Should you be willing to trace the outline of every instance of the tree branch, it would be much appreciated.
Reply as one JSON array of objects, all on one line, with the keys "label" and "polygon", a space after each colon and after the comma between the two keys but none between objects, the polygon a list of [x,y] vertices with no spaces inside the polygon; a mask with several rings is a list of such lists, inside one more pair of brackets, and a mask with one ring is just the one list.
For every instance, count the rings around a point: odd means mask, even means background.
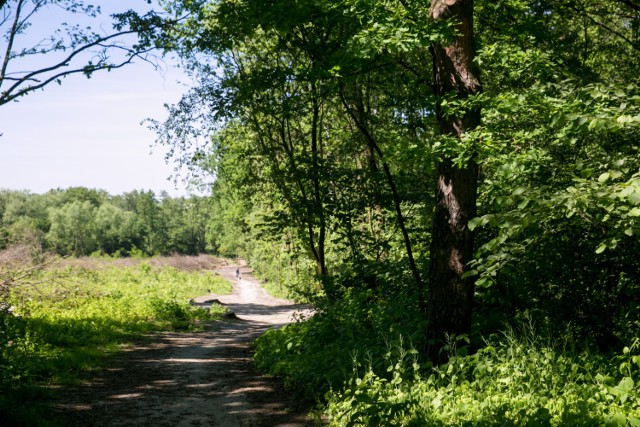
[{"label": "tree branch", "polygon": [[[582,14],[593,23],[601,27],[623,40],[627,43],[635,50],[640,51],[640,46],[618,31],[610,27],[596,19],[590,14],[586,7],[580,8],[576,6],[571,6],[575,11]],[[628,0],[618,0],[616,1],[621,2],[635,9],[637,6],[640,11],[640,5],[635,5],[632,1]]]},{"label": "tree branch", "polygon": [[633,0],[615,0],[618,2],[626,5],[632,9],[636,11],[640,12],[640,4]]},{"label": "tree branch", "polygon": [[[381,160],[387,181],[391,189],[398,223],[402,233],[408,258],[410,268],[418,289],[422,289],[422,279],[414,259],[410,237],[406,228],[401,208],[401,203],[399,195],[388,164],[384,161],[384,157],[382,152],[374,138],[364,124],[358,118],[349,105],[347,101],[343,90],[341,88],[340,93],[341,101],[347,112],[365,138],[369,146],[378,156]],[[420,305],[424,308],[426,303],[421,296]]]},{"label": "tree branch", "polygon": [[[15,17],[10,33],[8,43],[5,54],[2,67],[0,71],[0,88],[3,82],[6,75],[6,71],[11,57],[11,52],[19,25],[21,11],[23,3],[23,0],[20,0],[17,6]],[[0,4],[0,7],[4,5],[5,4]]]},{"label": "tree branch", "polygon": [[[143,59],[142,55],[150,52],[154,48],[148,48],[142,51],[138,51],[113,44],[104,44],[105,42],[115,38],[137,33],[135,31],[129,30],[115,33],[105,37],[101,37],[75,50],[65,58],[54,65],[33,71],[21,77],[6,77],[16,82],[6,90],[0,93],[0,105],[3,105],[17,98],[42,88],[54,81],[69,75],[83,73],[89,75],[96,71],[107,69],[116,69],[130,63],[137,57]],[[55,71],[68,66],[71,61],[78,55],[94,47],[100,47],[104,53],[109,49],[124,49],[128,51],[128,58],[117,64],[106,63],[106,59],[102,59],[95,65],[86,65],[83,67],[61,72],[47,78],[40,83],[32,86],[20,87],[28,82],[37,81],[38,76]],[[7,78],[3,75],[2,82]],[[8,62],[6,57],[4,62]]]},{"label": "tree branch", "polygon": [[[30,24],[29,20],[33,15],[42,10],[43,5],[56,3],[48,0],[35,1],[31,9],[26,11],[28,0],[17,0],[15,7],[7,6],[8,0],[2,0],[0,7],[4,7],[2,23],[12,24],[6,33],[7,48],[0,67],[0,87],[5,87],[0,92],[0,106],[42,88],[67,76],[81,73],[89,77],[96,71],[117,69],[133,62],[135,58],[151,63],[154,67],[158,67],[157,61],[152,61],[150,52],[156,49],[151,36],[177,20],[166,20],[153,11],[141,16],[132,11],[121,14],[112,15],[116,21],[112,34],[98,34],[94,32],[86,32],[77,26],[70,27],[67,33],[68,38],[50,38],[51,45],[44,45],[44,40],[32,47],[13,52],[17,37]],[[41,68],[21,71],[12,71],[14,60],[17,65],[22,61],[26,63],[30,56],[49,58],[48,63]],[[83,7],[83,13],[93,17],[100,11],[92,6]],[[123,38],[138,35],[138,42],[125,43]],[[115,51],[119,52],[116,57],[111,53]],[[71,12],[75,10],[64,8]]]}]

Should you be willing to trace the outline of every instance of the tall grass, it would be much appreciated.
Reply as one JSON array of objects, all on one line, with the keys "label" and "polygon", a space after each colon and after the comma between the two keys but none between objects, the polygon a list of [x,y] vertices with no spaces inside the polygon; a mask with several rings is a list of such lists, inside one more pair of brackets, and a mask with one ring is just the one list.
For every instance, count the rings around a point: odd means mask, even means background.
[{"label": "tall grass", "polygon": [[13,314],[0,314],[0,425],[30,425],[42,422],[38,415],[38,402],[43,401],[44,385],[51,383],[63,384],[76,381],[88,375],[103,364],[106,356],[115,352],[123,345],[150,331],[195,329],[220,316],[225,310],[219,306],[214,306],[211,311],[191,306],[188,299],[210,293],[229,293],[232,285],[212,273],[193,270],[183,271],[171,266],[153,265],[147,260],[129,266],[113,265],[102,259],[97,265],[89,263],[84,266],[71,264],[35,273],[37,277],[30,280],[38,285],[14,288],[9,301],[13,306]]}]

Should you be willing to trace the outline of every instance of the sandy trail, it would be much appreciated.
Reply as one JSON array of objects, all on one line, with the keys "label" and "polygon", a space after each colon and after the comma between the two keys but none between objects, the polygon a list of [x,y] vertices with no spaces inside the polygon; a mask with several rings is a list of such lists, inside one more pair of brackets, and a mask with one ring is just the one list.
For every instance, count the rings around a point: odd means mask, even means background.
[{"label": "sandy trail", "polygon": [[70,426],[291,426],[307,426],[312,424],[304,415],[308,409],[292,399],[276,382],[257,373],[251,364],[250,343],[269,328],[291,323],[298,312],[308,313],[303,306],[269,296],[248,273],[248,269],[242,268],[241,281],[235,278],[235,266],[225,266],[217,270],[218,274],[234,283],[233,293],[229,295],[207,295],[195,299],[196,305],[207,306],[216,298],[237,315],[238,319],[217,322],[205,331],[154,334],[147,340],[130,348],[119,356],[100,376],[77,388],[61,393],[56,404],[56,413]]}]

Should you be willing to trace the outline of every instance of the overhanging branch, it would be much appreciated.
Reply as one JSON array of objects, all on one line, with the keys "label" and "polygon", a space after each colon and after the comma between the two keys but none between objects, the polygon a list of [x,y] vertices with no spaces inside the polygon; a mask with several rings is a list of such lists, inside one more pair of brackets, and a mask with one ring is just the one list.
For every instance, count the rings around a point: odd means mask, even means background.
[{"label": "overhanging branch", "polygon": [[[114,44],[105,44],[105,42],[121,37],[137,33],[134,31],[130,30],[116,33],[105,37],[101,37],[75,50],[67,56],[53,65],[33,71],[19,77],[12,77],[11,73],[5,74],[0,83],[7,80],[15,82],[5,91],[0,92],[0,105],[3,105],[29,93],[41,89],[51,83],[69,75],[82,73],[88,75],[96,71],[103,70],[117,69],[132,62],[134,58],[141,58],[154,49],[148,48],[140,51]],[[80,54],[98,46],[101,50],[100,53],[104,53],[111,49],[125,49],[128,55],[126,59],[115,63],[106,62],[106,59],[100,59],[97,64],[89,64],[76,68],[56,73],[43,79],[41,82],[38,77],[68,67],[72,60]],[[23,86],[34,81],[40,81],[40,83],[33,85]]]},{"label": "overhanging branch", "polygon": [[[141,17],[132,11],[113,16],[117,21],[114,25],[114,33],[105,35],[85,34],[80,29],[78,33],[69,33],[70,40],[51,40],[54,44],[50,49],[34,47],[13,52],[17,37],[28,24],[28,19],[40,9],[40,3],[28,12],[24,10],[27,0],[18,0],[13,8],[7,0],[0,0],[0,9],[4,6],[2,23],[8,24],[5,35],[7,44],[2,53],[5,57],[0,60],[0,106],[6,104],[32,92],[39,90],[54,82],[60,83],[61,79],[69,75],[83,74],[88,77],[96,71],[117,69],[131,63],[136,59],[140,59],[158,67],[158,61],[154,61],[151,52],[156,49],[152,42],[156,33],[178,21],[174,19],[168,20],[152,11]],[[30,55],[36,55],[43,58],[49,58],[49,63],[35,70],[14,71],[21,62],[28,62],[24,58]],[[138,36],[138,41],[130,43],[125,42],[128,38]]]}]

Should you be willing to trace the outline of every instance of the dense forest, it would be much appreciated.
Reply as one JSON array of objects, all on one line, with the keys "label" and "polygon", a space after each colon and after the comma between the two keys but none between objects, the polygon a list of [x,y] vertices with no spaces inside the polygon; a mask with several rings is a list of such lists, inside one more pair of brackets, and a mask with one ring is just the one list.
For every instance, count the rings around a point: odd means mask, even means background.
[{"label": "dense forest", "polygon": [[160,142],[171,147],[177,162],[215,176],[213,221],[221,253],[242,253],[267,277],[286,282],[293,293],[313,300],[319,311],[311,320],[269,334],[258,341],[257,363],[309,396],[329,400],[328,412],[336,424],[393,425],[510,424],[514,425],[640,423],[638,388],[640,361],[640,152],[640,3],[632,0],[569,0],[441,1],[423,2],[362,0],[166,2],[168,12],[182,18],[154,43],[179,55],[198,84],[173,108],[168,121],[154,123]]},{"label": "dense forest", "polygon": [[102,190],[73,187],[74,188],[52,190],[44,194],[34,194],[23,191],[0,190],[0,249],[19,244],[34,245],[45,251],[51,251],[63,256],[84,256],[95,254],[118,256],[140,255],[197,254],[212,250],[207,245],[207,231],[210,215],[210,208],[207,197],[169,197],[165,192],[157,196],[151,191],[135,191],[113,196]]},{"label": "dense forest", "polygon": [[89,190],[54,191],[44,196],[2,192],[3,243],[35,234],[50,248],[65,254],[201,252],[244,257],[267,281],[282,284],[289,296],[315,304],[314,317],[265,334],[256,342],[255,363],[263,371],[280,376],[289,388],[318,403],[323,419],[333,425],[640,425],[640,73],[640,3],[636,0],[436,0],[420,2],[401,0],[164,0],[164,12],[143,17],[131,12],[117,16],[121,26],[129,25],[140,34],[140,48],[152,47],[177,56],[196,84],[169,112],[169,119],[149,123],[178,166],[213,179],[211,198],[170,199],[139,191],[116,197]]}]

